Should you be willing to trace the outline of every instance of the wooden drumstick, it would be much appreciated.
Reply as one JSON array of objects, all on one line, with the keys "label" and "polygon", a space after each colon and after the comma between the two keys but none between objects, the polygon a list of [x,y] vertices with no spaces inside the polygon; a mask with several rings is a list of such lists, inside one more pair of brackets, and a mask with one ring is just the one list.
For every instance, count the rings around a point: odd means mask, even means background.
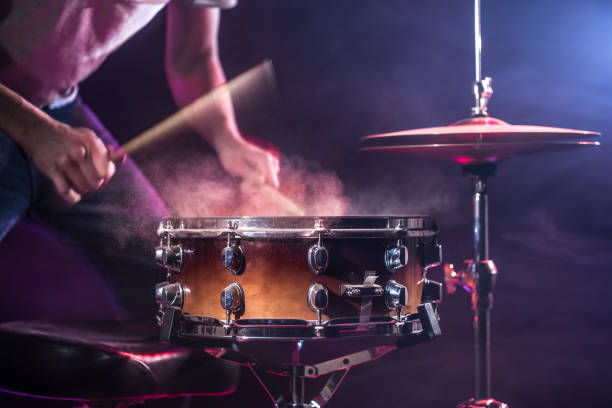
[{"label": "wooden drumstick", "polygon": [[271,61],[267,60],[243,73],[209,92],[197,99],[174,114],[135,137],[121,146],[120,150],[128,154],[134,154],[147,146],[172,134],[178,130],[189,124],[192,119],[197,117],[202,113],[216,104],[223,98],[248,90],[256,84],[256,81],[262,74],[267,83],[273,83],[274,79],[273,69]]}]

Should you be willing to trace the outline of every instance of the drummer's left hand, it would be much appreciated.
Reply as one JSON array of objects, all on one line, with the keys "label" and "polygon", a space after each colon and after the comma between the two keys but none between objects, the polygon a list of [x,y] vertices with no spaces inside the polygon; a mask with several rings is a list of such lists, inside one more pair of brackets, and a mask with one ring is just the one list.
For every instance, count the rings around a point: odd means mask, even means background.
[{"label": "drummer's left hand", "polygon": [[221,163],[225,170],[234,176],[240,177],[244,180],[256,185],[259,184],[265,184],[279,188],[279,182],[280,161],[277,153],[260,147],[243,138],[238,132],[232,132],[221,138],[217,138],[218,142],[213,144],[216,149]]}]

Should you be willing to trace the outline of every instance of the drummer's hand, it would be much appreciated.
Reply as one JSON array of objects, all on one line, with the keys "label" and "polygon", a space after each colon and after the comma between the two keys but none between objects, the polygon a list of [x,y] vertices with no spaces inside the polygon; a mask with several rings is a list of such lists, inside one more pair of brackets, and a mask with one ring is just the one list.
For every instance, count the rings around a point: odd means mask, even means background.
[{"label": "drummer's hand", "polygon": [[121,164],[125,159],[125,154],[105,145],[92,130],[85,128],[75,128],[51,119],[45,122],[43,126],[31,129],[26,150],[31,156],[36,167],[50,178],[61,198],[68,204],[73,204],[79,201],[83,193],[95,191],[105,185],[115,172],[117,164]]},{"label": "drummer's hand", "polygon": [[239,136],[228,135],[215,144],[215,148],[219,156],[220,161],[225,170],[234,176],[237,176],[253,184],[266,184],[279,188],[279,178],[280,164],[278,155],[272,152],[261,148]]}]

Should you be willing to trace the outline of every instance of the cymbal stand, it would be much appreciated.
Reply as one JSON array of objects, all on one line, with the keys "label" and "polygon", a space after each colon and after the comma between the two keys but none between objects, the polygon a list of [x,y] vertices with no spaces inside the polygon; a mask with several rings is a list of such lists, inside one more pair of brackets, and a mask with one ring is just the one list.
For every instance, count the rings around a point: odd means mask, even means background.
[{"label": "cymbal stand", "polygon": [[471,178],[473,183],[473,213],[474,217],[473,230],[473,259],[466,262],[463,272],[457,274],[451,265],[445,265],[445,280],[449,293],[453,293],[455,285],[462,285],[467,291],[472,293],[472,308],[474,312],[475,391],[475,397],[458,405],[457,408],[509,408],[506,404],[490,398],[491,394],[490,334],[490,311],[493,306],[493,293],[496,277],[498,273],[493,261],[489,259],[488,208],[488,197],[487,188],[488,178],[495,174],[498,166],[494,163],[477,163],[463,166],[463,172],[464,176]]},{"label": "cymbal stand", "polygon": [[[487,188],[488,178],[494,175],[497,169],[497,164],[484,162],[464,165],[463,172],[464,176],[471,178],[473,183],[473,213],[474,217],[473,230],[473,260],[468,262],[464,276],[468,274],[472,292],[472,308],[474,312],[475,389],[475,397],[466,402],[459,404],[457,408],[474,408],[478,407],[503,408],[509,408],[506,404],[491,399],[490,330],[490,310],[493,305],[493,291],[497,274],[497,270],[493,262],[489,257],[488,210],[488,197]],[[487,106],[493,92],[490,77],[482,78],[481,58],[482,50],[481,21],[481,0],[474,0],[475,67],[475,76],[474,89],[475,105],[472,109],[472,117],[488,116]]]}]

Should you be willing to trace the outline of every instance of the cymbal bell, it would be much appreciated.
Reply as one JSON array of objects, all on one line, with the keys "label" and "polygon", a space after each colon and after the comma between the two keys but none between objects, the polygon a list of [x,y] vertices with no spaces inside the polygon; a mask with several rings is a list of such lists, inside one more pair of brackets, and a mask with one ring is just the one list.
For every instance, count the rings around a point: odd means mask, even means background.
[{"label": "cymbal bell", "polygon": [[363,138],[361,150],[369,151],[441,158],[464,164],[487,162],[495,163],[513,156],[599,145],[598,137],[600,133],[588,131],[550,127],[521,125],[512,125],[499,119],[485,116],[468,118],[443,127],[434,127],[371,135]]}]

